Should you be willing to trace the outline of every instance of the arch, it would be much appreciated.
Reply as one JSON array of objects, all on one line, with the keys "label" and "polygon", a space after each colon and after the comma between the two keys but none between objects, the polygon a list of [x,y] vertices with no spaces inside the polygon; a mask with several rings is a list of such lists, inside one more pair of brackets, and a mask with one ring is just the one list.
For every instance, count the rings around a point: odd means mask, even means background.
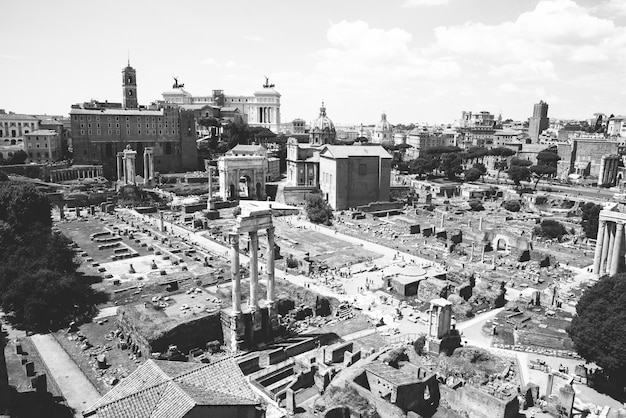
[{"label": "arch", "polygon": [[496,250],[497,251],[506,251],[510,250],[511,246],[511,242],[509,237],[505,235],[501,234],[497,234],[492,241],[492,248]]},{"label": "arch", "polygon": [[11,145],[16,145],[16,141],[17,143],[16,139],[11,139],[10,144]]},{"label": "arch", "polygon": [[247,175],[242,175],[239,180],[238,189],[238,198],[251,199],[253,195],[251,178]]}]

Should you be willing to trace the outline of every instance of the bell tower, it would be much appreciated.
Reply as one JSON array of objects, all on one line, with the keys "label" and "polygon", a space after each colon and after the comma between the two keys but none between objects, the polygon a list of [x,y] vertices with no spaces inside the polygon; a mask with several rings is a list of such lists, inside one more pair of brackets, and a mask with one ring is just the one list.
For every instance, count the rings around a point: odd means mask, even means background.
[{"label": "bell tower", "polygon": [[134,68],[128,63],[127,67],[122,70],[123,80],[123,104],[124,108],[133,109],[138,108],[137,91],[136,76],[136,72]]}]

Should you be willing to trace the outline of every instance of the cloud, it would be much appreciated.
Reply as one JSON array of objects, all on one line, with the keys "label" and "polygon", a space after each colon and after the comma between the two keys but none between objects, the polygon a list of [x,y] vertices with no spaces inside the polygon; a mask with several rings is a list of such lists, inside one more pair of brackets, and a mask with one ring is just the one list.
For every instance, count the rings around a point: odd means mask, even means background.
[{"label": "cloud", "polygon": [[514,62],[526,59],[537,60],[546,60],[558,56],[585,56],[584,50],[624,34],[626,30],[622,27],[617,27],[612,20],[601,18],[591,15],[589,10],[578,5],[573,0],[541,0],[536,6],[534,10],[523,13],[514,21],[507,21],[496,25],[468,22],[463,25],[435,28],[436,47],[443,48],[453,53]]},{"label": "cloud", "polygon": [[6,59],[17,60],[23,58],[21,57],[9,54],[6,54],[0,53],[0,59]]},{"label": "cloud", "polygon": [[557,79],[553,62],[549,60],[542,61],[536,60],[531,60],[527,59],[520,62],[493,67],[492,67],[488,74],[498,77],[509,78],[520,80],[530,81],[539,79],[544,80],[553,80]]},{"label": "cloud", "polygon": [[431,6],[441,6],[449,4],[450,0],[406,0],[403,4],[404,7]]},{"label": "cloud", "polygon": [[246,65],[239,65],[234,62],[230,60],[223,61],[219,61],[211,57],[210,57],[203,60],[202,63],[206,65],[212,66],[218,68],[224,69],[243,68],[247,68],[250,66]]},{"label": "cloud", "polygon": [[260,36],[256,35],[245,35],[241,37],[243,38],[242,39],[249,41],[256,42],[262,42],[263,40]]},{"label": "cloud", "polygon": [[601,2],[595,6],[591,7],[590,11],[609,17],[613,16],[622,17],[626,16],[626,2],[623,0],[607,0]]}]

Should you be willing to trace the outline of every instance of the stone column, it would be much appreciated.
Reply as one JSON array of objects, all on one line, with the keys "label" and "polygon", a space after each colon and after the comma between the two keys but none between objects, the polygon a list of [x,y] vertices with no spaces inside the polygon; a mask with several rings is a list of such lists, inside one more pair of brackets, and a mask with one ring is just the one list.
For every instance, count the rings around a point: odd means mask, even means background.
[{"label": "stone column", "polygon": [[259,309],[258,298],[258,231],[250,231],[249,234],[250,255],[249,259],[250,263],[250,306],[251,310],[255,311]]},{"label": "stone column", "polygon": [[597,236],[593,267],[593,273],[599,274],[600,270],[600,262],[602,253],[604,237],[606,226],[606,220],[599,220],[599,226]]},{"label": "stone column", "polygon": [[239,266],[239,234],[235,233],[230,233],[229,238],[231,246],[231,265],[232,287],[232,308],[235,314],[241,313],[241,286]]},{"label": "stone column", "polygon": [[612,250],[615,244],[616,224],[615,222],[612,222],[610,232],[611,230],[608,249],[608,255],[606,269],[607,275],[610,271],[610,267],[611,269],[612,263],[613,252]]},{"label": "stone column", "polygon": [[143,158],[144,178],[144,185],[148,184],[149,175],[148,156],[147,152],[144,150]]},{"label": "stone column", "polygon": [[272,227],[267,228],[267,245],[268,245],[266,254],[267,260],[266,268],[267,272],[267,300],[270,305],[274,303],[275,295],[275,271],[274,248],[274,233],[275,229],[272,225]]},{"label": "stone column", "polygon": [[620,253],[624,230],[624,223],[616,223],[616,232],[613,246],[611,249],[613,253],[610,268],[609,274],[612,276],[618,273],[620,257]]},{"label": "stone column", "polygon": [[212,193],[213,195],[212,188],[212,168],[214,168],[210,166],[206,169],[208,169],[208,179],[209,193],[207,203],[207,208],[208,210],[212,210],[214,209],[214,205],[212,201]]},{"label": "stone column", "polygon": [[606,271],[607,260],[608,256],[609,245],[609,241],[611,233],[611,224],[605,221],[605,225],[602,246],[602,250],[600,258],[600,263],[599,274],[604,275]]},{"label": "stone column", "polygon": [[124,180],[123,177],[124,170],[123,169],[123,161],[121,153],[118,153],[117,156],[117,180],[120,181]]}]

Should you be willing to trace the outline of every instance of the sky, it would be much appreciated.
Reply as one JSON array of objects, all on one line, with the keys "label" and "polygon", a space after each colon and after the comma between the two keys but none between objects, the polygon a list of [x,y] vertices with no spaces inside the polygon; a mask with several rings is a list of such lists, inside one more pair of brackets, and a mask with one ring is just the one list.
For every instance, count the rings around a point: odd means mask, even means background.
[{"label": "sky", "polygon": [[283,123],[300,117],[309,122],[317,117],[322,100],[335,124],[375,124],[385,112],[390,123],[453,123],[465,111],[489,111],[506,119],[524,120],[531,116],[533,104],[541,100],[548,102],[550,118],[589,119],[593,113],[626,114],[626,0],[254,0],[222,1],[196,0],[109,0],[101,2],[78,0],[2,0],[0,34],[0,108],[19,113],[68,115],[71,105],[93,99],[122,102],[122,71],[128,59],[137,72],[139,102],[143,105],[162,98],[161,93],[171,89],[175,75],[193,95],[209,95],[213,89],[222,89],[228,95],[248,95],[261,88],[266,74],[281,94],[281,116]]}]

